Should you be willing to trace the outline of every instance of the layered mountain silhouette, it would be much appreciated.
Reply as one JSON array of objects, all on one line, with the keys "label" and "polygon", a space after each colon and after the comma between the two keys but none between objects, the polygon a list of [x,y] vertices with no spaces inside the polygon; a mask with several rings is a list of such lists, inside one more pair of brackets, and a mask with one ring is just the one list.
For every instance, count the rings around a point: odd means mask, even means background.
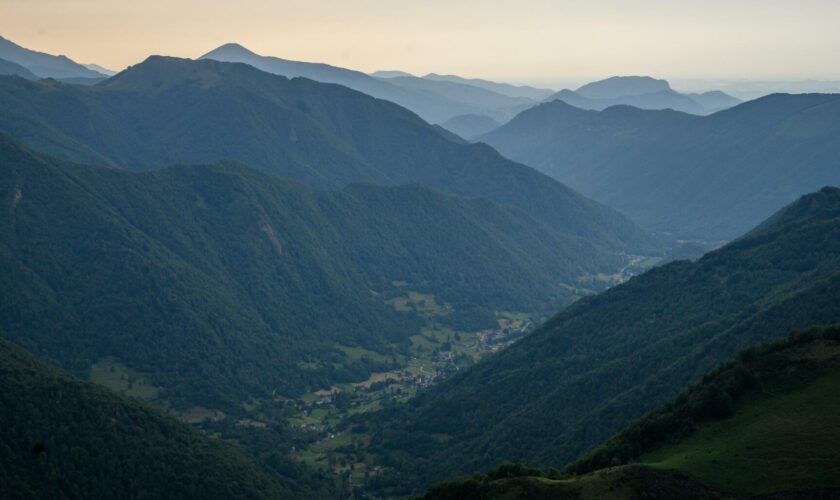
[{"label": "layered mountain silhouette", "polygon": [[797,197],[822,186],[840,184],[840,170],[836,160],[840,147],[837,114],[840,109],[840,95],[828,94],[784,95],[778,94],[751,101],[712,115],[702,117],[670,111],[642,110],[625,106],[616,106],[599,112],[583,110],[558,101],[547,103],[522,113],[511,122],[477,139],[487,142],[508,157],[532,166],[598,200],[631,215],[644,226],[680,238],[715,240],[731,240]]},{"label": "layered mountain silhouette", "polygon": [[674,91],[667,81],[649,77],[627,76],[625,77],[614,77],[587,84],[574,91],[565,89],[545,99],[547,101],[559,100],[582,109],[602,110],[615,105],[627,105],[645,109],[670,109],[695,114],[707,114],[737,105],[741,101],[718,90],[700,94],[684,94]]},{"label": "layered mountain silhouette", "polygon": [[207,60],[195,61],[155,56],[93,87],[82,87],[47,81],[29,82],[18,78],[0,77],[0,103],[5,111],[0,118],[0,129],[31,147],[69,160],[141,170],[181,163],[191,164],[235,160],[268,173],[284,176],[316,186],[334,188],[357,182],[391,185],[418,183],[458,195],[484,198],[515,207],[562,233],[585,240],[608,251],[649,252],[654,246],[646,235],[620,214],[588,199],[531,168],[507,160],[486,145],[464,144],[396,105],[341,86],[324,84],[301,78],[289,79],[260,71],[251,66]]},{"label": "layered mountain silhouette", "polygon": [[455,116],[473,113],[493,113],[504,119],[508,119],[535,103],[529,99],[513,97],[476,86],[450,82],[420,79],[404,72],[388,72],[372,76],[361,72],[325,64],[294,61],[259,55],[235,43],[228,43],[200,57],[220,61],[245,63],[267,72],[292,78],[303,77],[321,82],[339,84],[377,98],[389,100],[414,112],[430,123],[441,123]]},{"label": "layered mountain silhouette", "polygon": [[657,268],[594,297],[582,298],[513,346],[455,376],[417,398],[408,405],[383,414],[371,449],[380,455],[379,462],[394,469],[393,482],[378,482],[383,493],[403,493],[434,480],[495,465],[503,460],[560,468],[641,416],[669,400],[721,362],[731,359],[741,348],[785,336],[790,330],[840,321],[840,188],[824,188],[793,203],[745,236],[695,262],[679,261]]},{"label": "layered mountain silhouette", "polygon": [[512,97],[516,97],[527,98],[536,101],[541,101],[554,94],[554,90],[537,88],[529,86],[521,86],[475,78],[465,78],[455,75],[443,75],[431,73],[423,76],[424,79],[440,81],[447,81],[465,84],[486,89],[494,92]]},{"label": "layered mountain silhouette", "polygon": [[[467,114],[482,114],[503,122],[508,120],[520,112],[535,105],[536,101],[526,97],[515,97],[482,87],[456,80],[409,76],[393,76],[384,80],[407,91],[434,97],[441,102],[450,102],[455,107],[450,111],[450,115],[459,110]],[[422,115],[424,110],[420,109],[415,111]]]},{"label": "layered mountain silhouette", "polygon": [[108,75],[90,69],[73,61],[67,57],[62,55],[57,56],[24,48],[0,36],[0,58],[24,67],[39,78],[70,79],[101,79]]}]

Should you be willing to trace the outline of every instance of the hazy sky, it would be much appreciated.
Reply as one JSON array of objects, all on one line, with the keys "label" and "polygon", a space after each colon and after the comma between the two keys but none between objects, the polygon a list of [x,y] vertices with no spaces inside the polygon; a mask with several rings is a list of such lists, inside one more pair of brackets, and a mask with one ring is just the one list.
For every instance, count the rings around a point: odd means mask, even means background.
[{"label": "hazy sky", "polygon": [[94,62],[118,70],[156,53],[194,58],[225,42],[236,41],[257,52],[292,59],[325,62],[361,70],[400,69],[419,74],[433,72],[542,83],[576,82],[619,74],[644,74],[673,79],[840,79],[840,0],[468,0],[61,0],[0,0],[0,35],[27,47],[47,52],[65,54],[82,63]]}]

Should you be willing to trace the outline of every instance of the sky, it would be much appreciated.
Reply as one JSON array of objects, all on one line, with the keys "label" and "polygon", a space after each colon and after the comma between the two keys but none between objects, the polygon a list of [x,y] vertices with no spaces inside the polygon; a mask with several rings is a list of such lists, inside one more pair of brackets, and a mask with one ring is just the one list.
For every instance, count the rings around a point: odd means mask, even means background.
[{"label": "sky", "polygon": [[153,54],[197,57],[224,43],[237,42],[258,53],[296,60],[324,62],[368,72],[378,70],[402,70],[421,75],[434,72],[559,87],[615,75],[647,75],[684,81],[771,80],[840,80],[840,0],[304,0],[0,0],[0,35],[26,47],[120,70]]}]

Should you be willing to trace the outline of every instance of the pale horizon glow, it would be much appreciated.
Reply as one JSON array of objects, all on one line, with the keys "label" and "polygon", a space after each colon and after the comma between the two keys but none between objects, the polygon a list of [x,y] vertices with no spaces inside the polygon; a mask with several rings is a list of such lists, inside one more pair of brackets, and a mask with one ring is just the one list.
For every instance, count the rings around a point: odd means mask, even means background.
[{"label": "pale horizon glow", "polygon": [[622,0],[519,0],[427,0],[421,3],[404,0],[243,0],[236,2],[216,0],[146,0],[142,2],[115,0],[0,0],[0,35],[30,49],[67,56],[81,63],[95,63],[118,71],[153,54],[195,58],[226,42],[237,42],[258,53],[296,60],[322,62],[363,71],[401,70],[416,74],[438,73],[559,87],[616,75],[645,75],[681,81],[773,81],[840,80],[840,2],[832,0],[729,0]]}]

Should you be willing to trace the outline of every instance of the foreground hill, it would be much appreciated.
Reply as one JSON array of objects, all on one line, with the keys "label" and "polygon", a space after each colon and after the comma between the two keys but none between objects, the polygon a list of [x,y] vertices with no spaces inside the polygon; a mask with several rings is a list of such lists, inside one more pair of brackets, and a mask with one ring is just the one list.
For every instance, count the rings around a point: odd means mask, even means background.
[{"label": "foreground hill", "polygon": [[106,77],[106,75],[90,69],[62,55],[57,56],[24,48],[0,36],[0,58],[22,66],[39,78],[69,79],[86,78],[94,79]]},{"label": "foreground hill", "polygon": [[[479,199],[461,199],[419,186],[385,187],[355,185],[336,192],[320,192],[239,166],[178,167],[143,173],[68,164],[32,153],[7,138],[0,138],[0,198],[2,202],[0,253],[2,335],[83,375],[102,359],[114,359],[143,375],[162,401],[182,408],[193,403],[232,411],[250,397],[292,396],[339,381],[364,380],[371,371],[391,369],[391,356],[399,353],[426,322],[424,312],[394,305],[405,294],[424,293],[443,307],[435,322],[457,329],[479,329],[496,324],[495,310],[533,311],[570,302],[586,287],[605,287],[608,283],[592,279],[603,268],[621,266],[621,257],[613,254],[602,261],[592,244],[562,235],[516,210]],[[347,355],[348,347],[362,347],[386,355],[377,360]]]},{"label": "foreground hill", "polygon": [[134,400],[116,395],[103,388],[79,381],[36,360],[25,351],[4,340],[0,342],[0,497],[12,499],[206,498],[263,498],[267,499],[328,497],[336,493],[322,474],[305,475],[300,467],[295,477],[285,477],[260,465],[237,448],[203,436],[188,426]]},{"label": "foreground hill", "polygon": [[752,232],[695,262],[679,261],[657,268],[596,296],[580,300],[516,344],[435,387],[404,407],[382,415],[371,448],[381,464],[396,469],[398,480],[385,476],[372,485],[387,491],[404,491],[395,486],[420,486],[437,479],[492,466],[505,459],[530,464],[563,466],[640,416],[667,401],[719,363],[733,357],[737,351],[754,343],[773,339],[792,329],[840,321],[840,188],[828,188],[803,197]]},{"label": "foreground hill", "polygon": [[479,138],[513,159],[532,166],[600,201],[629,214],[646,227],[681,238],[729,241],[798,197],[826,185],[840,185],[840,171],[836,159],[840,150],[840,95],[806,95],[771,95],[709,116],[701,117],[667,111],[649,111],[625,107],[613,107],[600,112],[577,109],[561,102],[547,103],[522,113],[506,125]]},{"label": "foreground hill", "polygon": [[212,163],[222,160],[236,160],[271,174],[281,175],[319,187],[337,188],[359,181],[387,185],[419,183],[458,195],[486,198],[519,208],[535,219],[569,235],[581,237],[609,252],[643,253],[654,248],[647,236],[621,215],[582,196],[532,169],[505,159],[488,146],[466,144],[398,106],[343,87],[297,78],[290,80],[241,64],[154,57],[90,88],[47,81],[31,82],[12,77],[0,77],[0,129],[33,148],[73,161],[122,167],[139,170],[178,164]]},{"label": "foreground hill", "polygon": [[547,474],[520,466],[509,465],[484,474],[445,483],[431,489],[425,499],[485,498],[744,498],[760,495],[771,495],[775,498],[834,498],[840,493],[840,460],[836,454],[840,441],[840,401],[836,397],[836,389],[840,381],[840,326],[810,329],[773,344],[750,348],[738,354],[735,360],[719,366],[671,402],[634,423],[569,468],[577,476],[565,477],[557,471]]}]

